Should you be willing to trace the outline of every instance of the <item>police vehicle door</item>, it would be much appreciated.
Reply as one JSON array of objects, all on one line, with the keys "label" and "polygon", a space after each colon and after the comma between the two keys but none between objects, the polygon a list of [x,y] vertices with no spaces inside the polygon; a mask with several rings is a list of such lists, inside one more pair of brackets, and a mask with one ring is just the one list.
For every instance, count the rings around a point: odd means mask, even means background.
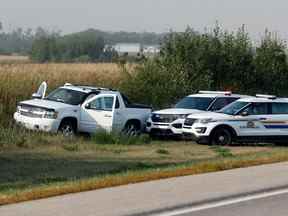
[{"label": "police vehicle door", "polygon": [[256,103],[251,103],[248,107],[241,111],[240,115],[242,115],[242,117],[238,120],[242,122],[239,125],[240,129],[239,127],[240,136],[263,136],[270,135],[267,131],[265,124],[267,124],[265,122],[273,121],[273,115],[271,115],[271,105],[270,103],[262,102],[254,102]]}]

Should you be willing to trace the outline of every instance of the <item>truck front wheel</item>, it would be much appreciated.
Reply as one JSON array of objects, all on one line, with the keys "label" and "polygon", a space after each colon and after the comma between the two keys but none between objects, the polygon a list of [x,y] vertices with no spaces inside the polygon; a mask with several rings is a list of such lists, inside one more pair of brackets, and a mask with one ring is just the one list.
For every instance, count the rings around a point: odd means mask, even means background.
[{"label": "truck front wheel", "polygon": [[58,132],[62,134],[65,137],[71,137],[75,136],[76,132],[76,129],[73,123],[74,122],[68,121],[63,121],[60,126],[58,130]]}]

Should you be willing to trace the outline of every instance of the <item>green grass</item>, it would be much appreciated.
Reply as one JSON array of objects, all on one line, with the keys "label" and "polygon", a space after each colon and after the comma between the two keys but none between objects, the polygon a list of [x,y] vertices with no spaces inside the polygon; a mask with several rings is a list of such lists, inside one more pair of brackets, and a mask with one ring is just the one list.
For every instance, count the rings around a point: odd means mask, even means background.
[{"label": "green grass", "polygon": [[214,171],[252,165],[288,160],[288,150],[284,147],[261,146],[211,147],[184,141],[152,141],[145,136],[136,138],[132,141],[127,141],[124,136],[119,137],[114,135],[101,134],[98,138],[80,137],[68,140],[61,136],[30,132],[16,127],[8,129],[2,128],[0,132],[1,141],[0,152],[0,204],[10,203],[88,190],[156,179]]},{"label": "green grass", "polygon": [[211,149],[220,157],[233,157],[233,154],[231,153],[231,149],[226,148],[221,146],[211,146],[210,149]]}]

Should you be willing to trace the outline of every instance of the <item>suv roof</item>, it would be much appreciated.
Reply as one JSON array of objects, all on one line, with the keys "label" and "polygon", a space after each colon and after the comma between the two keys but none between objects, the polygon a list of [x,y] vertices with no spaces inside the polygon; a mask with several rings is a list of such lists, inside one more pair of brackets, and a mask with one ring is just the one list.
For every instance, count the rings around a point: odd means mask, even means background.
[{"label": "suv roof", "polygon": [[192,94],[187,97],[207,97],[211,98],[210,97],[214,98],[219,97],[231,97],[242,98],[251,97],[251,96],[236,94],[234,94],[230,91],[200,91],[196,94]]},{"label": "suv roof", "polygon": [[258,95],[257,97],[242,98],[237,101],[248,102],[284,102],[288,103],[288,98],[278,98],[274,96],[275,97],[262,97]]}]

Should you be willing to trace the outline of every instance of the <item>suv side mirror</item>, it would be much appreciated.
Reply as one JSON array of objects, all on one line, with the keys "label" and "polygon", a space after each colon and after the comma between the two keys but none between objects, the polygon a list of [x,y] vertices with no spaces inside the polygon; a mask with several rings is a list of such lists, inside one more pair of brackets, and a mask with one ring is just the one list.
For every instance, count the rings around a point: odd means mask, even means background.
[{"label": "suv side mirror", "polygon": [[33,93],[32,96],[33,99],[42,99],[42,96],[41,95],[37,93]]},{"label": "suv side mirror", "polygon": [[241,116],[245,116],[244,117],[249,115],[247,111],[244,111],[240,113]]}]

